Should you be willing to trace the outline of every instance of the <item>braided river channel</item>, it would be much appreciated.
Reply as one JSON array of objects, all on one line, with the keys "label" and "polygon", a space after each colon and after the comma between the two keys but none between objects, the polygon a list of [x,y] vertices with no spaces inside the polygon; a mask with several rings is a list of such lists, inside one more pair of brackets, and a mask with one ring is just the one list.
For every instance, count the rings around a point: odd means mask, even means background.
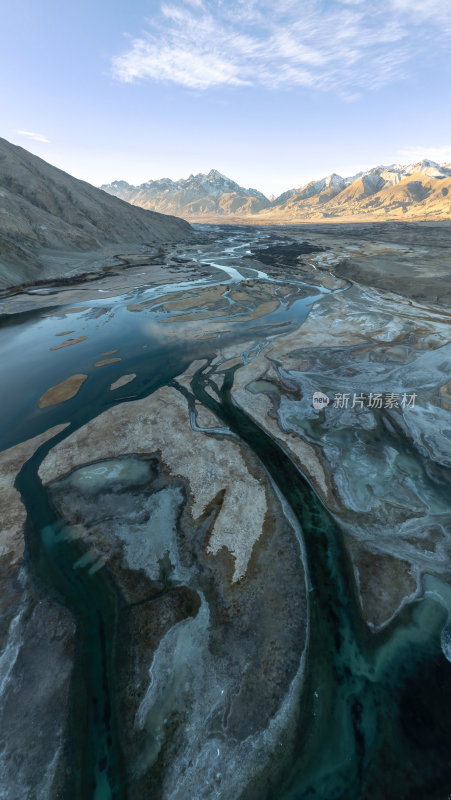
[{"label": "braided river channel", "polygon": [[[397,424],[383,424],[381,412],[373,424],[343,444],[344,431],[323,427],[324,410],[299,421],[306,388],[296,394],[302,364],[291,373],[281,354],[283,337],[288,337],[287,353],[302,349],[302,330],[313,310],[328,327],[328,304],[339,302],[342,309],[357,290],[370,306],[371,293],[318,268],[298,270],[289,259],[283,268],[283,250],[296,245],[265,230],[201,227],[195,232],[199,240],[177,254],[193,267],[192,277],[156,285],[148,282],[145,267],[133,286],[107,293],[109,278],[85,290],[86,299],[66,302],[61,291],[55,304],[48,293],[45,305],[0,317],[0,341],[3,368],[0,445],[1,452],[61,425],[52,437],[40,444],[16,474],[15,487],[26,510],[24,563],[40,593],[68,610],[75,623],[74,655],[57,786],[46,795],[77,800],[133,800],[154,797],[164,800],[265,800],[445,800],[451,796],[451,678],[449,618],[451,592],[445,567],[429,569],[423,549],[415,564],[417,584],[380,624],[367,624],[349,544],[353,534],[363,547],[370,506],[360,527],[358,504],[332,505],[284,438],[274,434],[285,404],[298,404],[296,428],[290,428],[292,438],[303,435],[313,448],[320,447],[322,435],[357,465],[363,440],[372,458],[389,449],[405,467],[411,493],[429,497],[434,525],[449,520],[449,467],[444,458],[435,462]],[[171,734],[148,761],[152,783],[132,784],[123,733],[124,719],[118,699],[123,642],[119,619],[124,596],[113,569],[101,561],[93,562],[83,538],[66,535],[67,521],[52,483],[42,480],[39,470],[53,449],[103,414],[143,401],[161,391],[177,392],[186,404],[191,427],[216,442],[219,452],[223,442],[239,443],[261,471],[300,540],[296,551],[303,564],[306,602],[305,641],[294,680],[301,680],[299,691],[283,691],[290,733],[274,738],[273,752],[251,762],[241,783],[232,782],[233,760],[223,764],[216,784],[191,783],[189,791],[166,783],[159,757],[170,759]],[[73,375],[86,376],[77,393],[60,402],[40,403],[48,391]],[[377,466],[368,478],[381,504],[391,476]],[[265,358],[280,372],[280,384],[252,371],[254,363]],[[248,407],[233,393],[238,375],[248,368]],[[272,403],[267,426],[251,410],[253,396]],[[209,596],[193,590],[195,608],[190,617],[200,620]],[[344,349],[318,344],[323,357],[328,346],[335,370]],[[391,526],[402,524],[388,513],[383,520],[385,543],[389,542]],[[195,417],[201,407],[217,424],[204,427]],[[148,717],[151,730],[161,730],[151,714],[159,714],[158,697]],[[258,254],[279,250],[277,268]],[[309,262],[309,247],[304,245],[296,257],[300,264]],[[57,348],[63,333],[77,338],[73,345]],[[331,487],[341,468],[329,461]],[[355,468],[355,495],[366,485]],[[379,360],[365,360],[365,370],[379,369]],[[109,388],[124,375],[132,377],[113,391]],[[403,557],[403,551],[387,548],[391,559]],[[310,340],[305,357],[311,359],[315,346]],[[168,410],[163,404],[158,412],[162,421]],[[413,551],[406,545],[410,563],[415,563]],[[353,358],[360,345],[349,343]],[[164,440],[157,457],[165,460]],[[442,558],[451,558],[445,541]]]}]

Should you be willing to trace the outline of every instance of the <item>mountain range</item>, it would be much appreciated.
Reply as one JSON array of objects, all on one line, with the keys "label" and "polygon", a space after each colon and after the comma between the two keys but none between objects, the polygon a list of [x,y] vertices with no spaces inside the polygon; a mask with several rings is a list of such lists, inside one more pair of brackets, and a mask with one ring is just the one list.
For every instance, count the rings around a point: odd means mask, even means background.
[{"label": "mountain range", "polygon": [[429,160],[424,160],[414,164],[381,166],[345,178],[335,173],[321,179],[287,191],[275,198],[269,198],[256,189],[246,188],[213,169],[207,174],[200,173],[178,181],[168,179],[150,180],[137,187],[121,180],[100,187],[106,192],[141,207],[164,213],[171,213],[191,221],[217,220],[227,218],[250,218],[255,221],[292,222],[344,219],[441,219],[451,217],[451,164],[439,164]]},{"label": "mountain range", "polygon": [[66,275],[70,268],[73,272],[73,260],[65,258],[68,253],[95,253],[107,245],[132,245],[179,240],[190,234],[190,226],[186,221],[139,208],[135,208],[89,184],[73,177],[25,150],[0,138],[0,288]]},{"label": "mountain range", "polygon": [[183,216],[195,218],[206,215],[254,214],[269,206],[270,202],[264,194],[255,189],[247,189],[213,169],[207,174],[190,175],[187,179],[176,181],[165,178],[144,183],[139,186],[133,186],[121,180],[99,187],[105,191],[128,202],[148,209],[157,210],[161,213],[174,213],[175,208],[183,211]]}]

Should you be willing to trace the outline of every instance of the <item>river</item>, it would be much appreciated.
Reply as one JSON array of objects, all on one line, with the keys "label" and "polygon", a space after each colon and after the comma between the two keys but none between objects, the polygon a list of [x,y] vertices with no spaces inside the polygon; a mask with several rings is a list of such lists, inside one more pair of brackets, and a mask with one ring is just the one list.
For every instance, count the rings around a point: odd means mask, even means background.
[{"label": "river", "polygon": [[[263,247],[269,235],[261,231],[219,230],[216,243],[200,246],[194,258],[201,265],[222,270],[221,284],[229,287],[219,301],[193,310],[187,327],[180,312],[180,298],[195,291],[206,292],[220,285],[217,277],[153,287],[144,284],[113,298],[91,297],[80,311],[64,316],[64,308],[26,313],[3,321],[0,332],[4,368],[0,449],[5,449],[63,422],[69,426],[39,449],[18,474],[16,484],[28,513],[26,529],[26,558],[37,584],[71,610],[77,622],[76,657],[72,681],[69,735],[71,756],[65,798],[103,800],[128,798],[120,740],[120,724],[114,698],[118,592],[108,572],[72,569],[83,555],[83,544],[64,537],[64,526],[38,476],[39,465],[53,446],[112,405],[148,396],[162,386],[170,385],[196,358],[208,360],[191,382],[191,396],[213,411],[229,429],[252,449],[293,511],[302,529],[309,583],[310,634],[295,748],[283,770],[268,785],[266,797],[286,800],[376,800],[382,798],[444,800],[451,790],[451,722],[447,709],[451,700],[451,666],[441,651],[440,637],[448,612],[431,591],[422,600],[406,606],[384,630],[372,633],[362,618],[353,573],[340,527],[286,451],[266,432],[232,402],[230,394],[236,365],[228,370],[218,401],[207,391],[208,371],[219,347],[240,344],[240,351],[248,361],[273,338],[299,328],[312,308],[332,291],[346,291],[346,285],[334,290],[282,275],[278,280],[244,259],[254,247]],[[48,408],[38,408],[37,401],[49,388],[75,372],[89,375],[76,397]],[[74,346],[51,350],[55,337],[66,326],[85,339]],[[96,358],[118,348],[121,360],[100,368],[93,367]],[[124,373],[137,375],[132,383],[111,393],[109,385]],[[267,300],[265,285],[278,292],[276,308],[265,306],[261,316],[254,313]],[[255,789],[251,780],[242,800],[262,800],[261,787]],[[240,303],[228,293],[245,281],[246,298]],[[205,327],[205,336],[191,337],[192,323]],[[129,309],[145,304],[146,317]],[[168,312],[171,294],[179,302]],[[158,303],[165,296],[166,309]]]}]

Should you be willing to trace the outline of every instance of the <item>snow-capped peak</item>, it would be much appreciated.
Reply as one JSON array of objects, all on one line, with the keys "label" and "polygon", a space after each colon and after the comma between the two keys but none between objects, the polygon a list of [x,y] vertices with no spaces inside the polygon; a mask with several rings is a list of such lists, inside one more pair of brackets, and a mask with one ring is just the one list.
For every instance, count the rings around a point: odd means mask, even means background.
[{"label": "snow-capped peak", "polygon": [[230,182],[234,182],[226,176],[215,169],[211,169],[207,175],[207,179],[212,180],[220,180]]},{"label": "snow-capped peak", "polygon": [[326,188],[338,186],[342,184],[344,180],[341,176],[336,173],[332,173],[325,178],[322,180],[324,180],[324,184]]}]

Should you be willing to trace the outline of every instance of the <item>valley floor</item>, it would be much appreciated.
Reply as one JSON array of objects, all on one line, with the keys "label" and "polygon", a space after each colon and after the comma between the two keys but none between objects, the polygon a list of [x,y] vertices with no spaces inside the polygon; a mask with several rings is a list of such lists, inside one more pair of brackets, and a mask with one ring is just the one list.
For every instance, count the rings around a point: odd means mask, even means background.
[{"label": "valley floor", "polygon": [[[4,370],[0,440],[1,529],[0,536],[0,730],[0,796],[43,799],[62,797],[258,800],[306,798],[360,800],[447,796],[451,783],[451,722],[443,710],[451,701],[451,328],[451,226],[385,224],[292,226],[196,225],[193,240],[166,248],[160,261],[114,264],[114,274],[73,285],[36,287],[1,298],[0,337]],[[17,722],[17,701],[28,724]]]}]

